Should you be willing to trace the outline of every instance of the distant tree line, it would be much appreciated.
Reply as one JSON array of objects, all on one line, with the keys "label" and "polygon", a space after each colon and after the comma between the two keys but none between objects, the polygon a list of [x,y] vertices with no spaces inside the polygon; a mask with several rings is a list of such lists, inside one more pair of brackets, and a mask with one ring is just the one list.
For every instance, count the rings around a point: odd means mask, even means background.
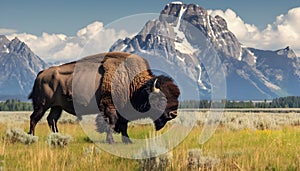
[{"label": "distant tree line", "polygon": [[21,102],[20,100],[16,99],[11,99],[1,102],[0,103],[0,111],[32,111],[33,109],[32,104],[29,102]]},{"label": "distant tree line", "polygon": [[[300,108],[300,96],[290,96],[288,97],[284,97],[276,98],[271,101],[264,100],[259,102],[255,101],[244,101],[224,100],[222,102],[222,104],[225,104],[225,108]],[[29,102],[23,102],[17,99],[9,99],[0,103],[0,111],[32,111],[33,109],[32,104]],[[210,108],[210,107],[212,103],[210,100],[186,100],[180,102],[180,108]]]},{"label": "distant tree line", "polygon": [[282,97],[274,99],[272,101],[269,105],[269,107],[274,108],[300,108],[300,96],[290,96],[288,97]]},{"label": "distant tree line", "polygon": [[[225,108],[300,108],[300,96],[287,96],[289,97],[284,97],[276,98],[271,101],[264,100],[264,101],[243,101],[225,100],[221,100],[222,104],[225,104]],[[185,101],[181,101],[180,104],[180,108],[210,108],[212,101],[208,100],[187,100]]]}]

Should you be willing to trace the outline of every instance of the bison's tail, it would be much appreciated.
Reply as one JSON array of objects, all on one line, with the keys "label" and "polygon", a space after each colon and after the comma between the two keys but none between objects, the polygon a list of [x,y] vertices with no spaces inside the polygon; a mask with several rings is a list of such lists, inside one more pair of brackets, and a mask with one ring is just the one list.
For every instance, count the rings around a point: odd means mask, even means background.
[{"label": "bison's tail", "polygon": [[37,77],[44,71],[41,71],[38,73],[33,86],[32,92],[29,94],[28,99],[32,99],[33,98],[33,94],[35,93],[33,93],[35,90],[37,82]]}]

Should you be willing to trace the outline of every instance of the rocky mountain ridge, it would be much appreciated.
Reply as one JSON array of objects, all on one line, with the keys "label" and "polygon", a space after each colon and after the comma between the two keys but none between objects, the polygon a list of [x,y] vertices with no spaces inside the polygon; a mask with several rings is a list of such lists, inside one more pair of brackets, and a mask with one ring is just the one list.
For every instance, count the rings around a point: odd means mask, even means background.
[{"label": "rocky mountain ridge", "polygon": [[15,98],[23,100],[26,100],[28,95],[32,89],[33,83],[37,73],[48,66],[42,59],[33,53],[30,49],[25,43],[20,41],[17,37],[12,40],[8,40],[6,36],[0,36],[0,69],[1,73],[0,78],[0,99],[3,100],[11,98]]},{"label": "rocky mountain ridge", "polygon": [[194,4],[183,4],[178,2],[169,4],[162,10],[159,19],[148,21],[136,36],[122,40],[118,40],[110,49],[110,51],[122,51],[140,54],[147,57],[150,61],[154,58],[170,63],[184,74],[181,79],[189,78],[191,80],[198,83],[199,92],[201,97],[208,98],[211,96],[212,86],[212,75],[208,74],[212,67],[218,66],[216,61],[219,59],[223,66],[227,84],[226,90],[228,99],[267,99],[281,96],[296,95],[300,95],[300,91],[295,87],[300,84],[299,70],[300,66],[299,59],[289,47],[275,51],[267,51],[250,48],[243,46],[232,32],[228,28],[225,19],[219,16],[210,16],[204,8]]}]

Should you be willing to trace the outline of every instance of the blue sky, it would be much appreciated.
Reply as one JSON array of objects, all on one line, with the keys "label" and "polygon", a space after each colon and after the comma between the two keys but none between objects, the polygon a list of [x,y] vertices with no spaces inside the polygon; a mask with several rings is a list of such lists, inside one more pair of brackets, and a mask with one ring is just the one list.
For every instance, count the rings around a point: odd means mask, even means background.
[{"label": "blue sky", "polygon": [[[114,0],[105,1],[95,0],[86,1],[78,0],[54,0],[50,1],[32,0],[23,1],[15,0],[7,0],[1,2],[0,11],[0,28],[7,28],[16,30],[19,32],[25,32],[39,35],[43,32],[52,33],[61,33],[69,35],[73,35],[81,28],[95,21],[100,21],[107,24],[117,19],[130,15],[142,13],[159,13],[164,7],[168,3],[173,1],[161,0],[153,0],[149,1],[133,0],[128,1]],[[286,13],[289,9],[300,6],[300,0],[204,0],[195,0],[191,1],[181,1],[185,3],[195,3],[207,9],[220,9],[225,10],[229,8],[236,12],[242,19],[248,23],[256,25],[260,29],[265,28],[267,24],[273,23],[278,15]]]},{"label": "blue sky", "polygon": [[[148,15],[137,17],[137,14],[153,13],[159,14],[166,4],[173,2],[166,0],[151,0],[146,1],[138,0],[125,1],[111,0],[107,1],[93,0],[86,1],[78,0],[54,0],[50,1],[36,0],[29,0],[25,1],[15,0],[2,0],[0,4],[0,34],[4,34],[10,39],[17,37],[24,42],[38,55],[42,58],[47,61],[70,60],[75,58],[78,54],[85,55],[107,51],[115,41],[132,35],[128,28],[132,29],[134,26],[134,32],[138,32],[148,19]],[[197,4],[209,10],[210,15],[219,15],[224,18],[227,22],[229,30],[233,32],[241,43],[245,46],[263,49],[275,50],[289,46],[300,56],[300,0],[188,0],[182,2],[188,4],[192,3]],[[117,29],[108,29],[107,26],[112,23],[117,23]],[[93,46],[87,50],[85,44],[93,39]],[[120,28],[125,29],[125,32],[118,29]],[[96,37],[94,33],[99,33]],[[82,53],[85,49],[87,53]]]}]

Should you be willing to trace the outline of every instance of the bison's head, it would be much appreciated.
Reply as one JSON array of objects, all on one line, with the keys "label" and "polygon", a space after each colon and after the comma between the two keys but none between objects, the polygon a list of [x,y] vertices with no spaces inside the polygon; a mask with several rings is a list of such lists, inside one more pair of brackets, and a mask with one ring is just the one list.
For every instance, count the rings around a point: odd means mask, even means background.
[{"label": "bison's head", "polygon": [[158,116],[160,117],[153,118],[156,130],[159,130],[164,127],[167,122],[173,119],[177,116],[177,111],[179,103],[178,99],[180,94],[179,88],[176,86],[171,78],[164,76],[158,76],[153,79],[152,90],[153,91],[149,94],[149,98],[150,104],[152,109],[157,112],[157,113],[152,116]]}]

